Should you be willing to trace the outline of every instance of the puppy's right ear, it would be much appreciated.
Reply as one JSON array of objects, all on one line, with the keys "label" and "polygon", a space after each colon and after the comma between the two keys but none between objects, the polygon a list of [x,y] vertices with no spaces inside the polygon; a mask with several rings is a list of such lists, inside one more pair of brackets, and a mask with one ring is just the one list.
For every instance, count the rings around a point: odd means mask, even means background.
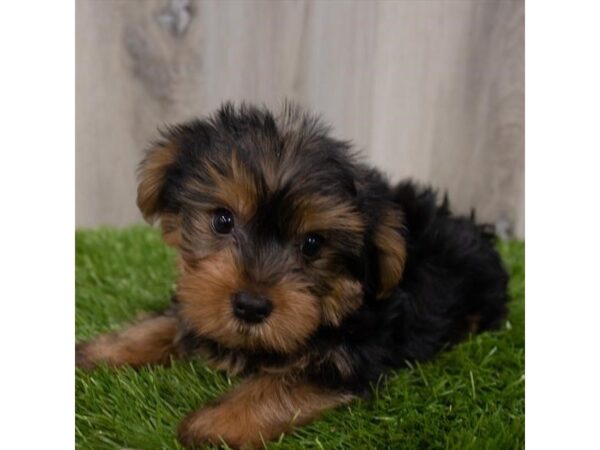
[{"label": "puppy's right ear", "polygon": [[149,150],[146,156],[140,165],[138,171],[139,183],[137,193],[137,204],[145,220],[151,223],[161,216],[167,207],[169,200],[168,196],[169,194],[169,173],[176,169],[178,153],[179,153],[178,146],[173,142],[165,141],[159,143]]},{"label": "puppy's right ear", "polygon": [[178,156],[180,151],[178,145],[172,141],[162,141],[149,150],[139,167],[138,173],[139,181],[137,196],[137,204],[147,222],[152,223],[159,217],[164,241],[175,248],[181,244],[180,220],[176,205],[175,193],[178,170]]}]

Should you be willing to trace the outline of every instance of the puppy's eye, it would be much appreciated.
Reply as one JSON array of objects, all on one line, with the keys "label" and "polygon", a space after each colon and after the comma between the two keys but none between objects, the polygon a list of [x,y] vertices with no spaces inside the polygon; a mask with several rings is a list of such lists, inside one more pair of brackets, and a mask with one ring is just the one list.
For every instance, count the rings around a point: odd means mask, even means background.
[{"label": "puppy's eye", "polygon": [[220,234],[227,234],[231,232],[234,226],[234,221],[233,214],[229,210],[225,209],[216,209],[213,214],[212,224],[215,231]]},{"label": "puppy's eye", "polygon": [[305,236],[303,241],[301,245],[301,251],[304,256],[309,257],[313,257],[317,255],[321,249],[323,244],[323,238],[315,233],[310,233]]}]

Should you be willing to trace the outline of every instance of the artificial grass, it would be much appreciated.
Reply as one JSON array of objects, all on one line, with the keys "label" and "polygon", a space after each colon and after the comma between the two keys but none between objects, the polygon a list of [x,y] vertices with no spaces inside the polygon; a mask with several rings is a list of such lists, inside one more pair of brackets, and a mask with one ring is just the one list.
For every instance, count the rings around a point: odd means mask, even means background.
[{"label": "artificial grass", "polygon": [[[524,243],[513,241],[499,243],[498,247],[511,274],[510,290],[512,298],[509,316],[501,331],[475,336],[432,361],[389,375],[375,387],[372,401],[358,401],[347,407],[329,412],[320,420],[268,446],[269,449],[478,449],[512,449],[524,447]],[[171,368],[147,368],[137,371],[127,368],[116,370],[101,368],[89,373],[76,371],[76,445],[78,449],[180,449],[175,437],[176,426],[185,414],[224,393],[236,381],[197,362],[175,362]],[[78,340],[89,338],[100,332],[116,329],[143,312],[160,310],[168,304],[175,280],[174,253],[162,243],[156,230],[141,226],[120,230],[107,229],[76,231],[76,331]]]}]

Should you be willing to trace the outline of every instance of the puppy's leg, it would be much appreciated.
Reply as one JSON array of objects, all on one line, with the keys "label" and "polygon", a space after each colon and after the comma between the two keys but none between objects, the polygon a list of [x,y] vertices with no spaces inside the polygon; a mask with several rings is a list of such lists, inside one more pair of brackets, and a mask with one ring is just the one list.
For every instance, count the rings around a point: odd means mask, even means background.
[{"label": "puppy's leg", "polygon": [[234,448],[262,448],[264,442],[278,438],[282,433],[290,431],[292,427],[302,425],[311,421],[324,411],[351,401],[353,395],[334,392],[314,385],[302,380],[287,380],[277,375],[256,375],[242,382],[239,386],[217,403],[206,407],[192,413],[183,421],[178,430],[178,436],[181,443],[188,448],[200,448],[209,444],[217,445],[223,442]]},{"label": "puppy's leg", "polygon": [[76,346],[76,366],[86,369],[90,369],[102,363],[115,367],[126,365],[136,367],[153,364],[168,364],[171,356],[176,354],[178,350],[175,337],[177,332],[177,319],[172,314],[166,313],[162,315],[144,319],[119,331],[101,335],[89,341],[81,343]]}]

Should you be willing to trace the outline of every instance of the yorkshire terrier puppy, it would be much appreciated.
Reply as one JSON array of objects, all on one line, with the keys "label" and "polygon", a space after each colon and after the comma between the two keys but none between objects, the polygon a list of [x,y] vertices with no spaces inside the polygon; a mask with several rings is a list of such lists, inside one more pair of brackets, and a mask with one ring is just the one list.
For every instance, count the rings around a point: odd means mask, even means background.
[{"label": "yorkshire terrier puppy", "polygon": [[164,238],[179,254],[180,274],[171,307],[163,314],[140,321],[116,333],[103,335],[77,346],[76,362],[79,367],[167,364],[175,357],[190,358],[199,355],[215,367],[245,378],[225,397],[188,415],[178,428],[178,438],[185,447],[194,448],[225,442],[233,448],[256,448],[316,418],[321,413],[369,393],[370,385],[389,370],[403,367],[407,361],[424,361],[472,332],[497,328],[506,314],[507,275],[493,244],[494,237],[488,226],[477,225],[472,218],[451,215],[447,201],[437,202],[435,192],[406,181],[392,187],[379,172],[359,162],[347,142],[332,138],[319,119],[287,103],[277,116],[262,107],[224,105],[215,115],[170,128],[144,158],[139,171],[138,205],[147,221],[160,220]]}]

